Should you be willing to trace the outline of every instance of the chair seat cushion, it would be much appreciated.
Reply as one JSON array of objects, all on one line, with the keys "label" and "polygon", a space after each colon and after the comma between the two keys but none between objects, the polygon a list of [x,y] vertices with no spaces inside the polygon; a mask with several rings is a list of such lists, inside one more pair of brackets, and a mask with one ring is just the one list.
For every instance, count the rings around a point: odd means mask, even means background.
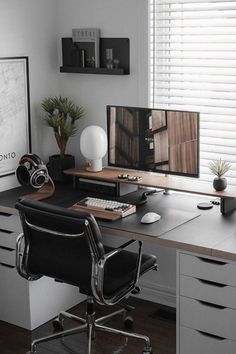
[{"label": "chair seat cushion", "polygon": [[[107,263],[105,270],[104,285],[104,296],[111,296],[116,293],[123,288],[128,287],[134,278],[135,276],[137,257],[137,253],[127,251],[123,251],[118,254],[110,259]],[[154,267],[156,263],[156,257],[153,255],[149,255],[143,254],[141,263],[140,272],[140,276],[146,272]],[[105,247],[105,252],[108,253],[113,249],[110,247]]]}]

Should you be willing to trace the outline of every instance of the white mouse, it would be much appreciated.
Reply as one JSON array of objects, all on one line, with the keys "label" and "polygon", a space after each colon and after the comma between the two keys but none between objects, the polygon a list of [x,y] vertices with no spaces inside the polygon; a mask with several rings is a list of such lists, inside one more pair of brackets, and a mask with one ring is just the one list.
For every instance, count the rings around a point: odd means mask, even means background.
[{"label": "white mouse", "polygon": [[150,224],[148,223],[153,223],[159,220],[160,220],[161,216],[158,214],[154,212],[149,212],[145,214],[141,219],[141,223]]}]

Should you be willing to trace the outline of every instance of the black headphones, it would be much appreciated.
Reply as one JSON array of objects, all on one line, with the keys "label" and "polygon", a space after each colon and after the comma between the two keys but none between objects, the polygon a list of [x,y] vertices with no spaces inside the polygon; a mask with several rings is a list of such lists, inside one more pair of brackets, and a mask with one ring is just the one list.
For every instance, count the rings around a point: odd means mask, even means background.
[{"label": "black headphones", "polygon": [[49,176],[47,168],[44,164],[40,157],[35,154],[30,153],[22,156],[19,162],[19,165],[16,170],[16,175],[18,180],[21,185],[30,185],[35,188],[41,188],[48,180]]}]

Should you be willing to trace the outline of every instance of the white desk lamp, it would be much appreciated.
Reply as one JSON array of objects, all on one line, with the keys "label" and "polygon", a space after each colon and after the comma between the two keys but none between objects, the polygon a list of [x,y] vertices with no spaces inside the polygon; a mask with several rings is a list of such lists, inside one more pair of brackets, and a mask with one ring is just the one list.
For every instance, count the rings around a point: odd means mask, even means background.
[{"label": "white desk lamp", "polygon": [[107,151],[107,137],[106,133],[102,127],[94,125],[92,125],[87,127],[82,131],[80,139],[80,147],[82,155],[87,159],[88,165],[86,168],[87,171],[97,172],[102,170],[102,159],[105,155]]}]

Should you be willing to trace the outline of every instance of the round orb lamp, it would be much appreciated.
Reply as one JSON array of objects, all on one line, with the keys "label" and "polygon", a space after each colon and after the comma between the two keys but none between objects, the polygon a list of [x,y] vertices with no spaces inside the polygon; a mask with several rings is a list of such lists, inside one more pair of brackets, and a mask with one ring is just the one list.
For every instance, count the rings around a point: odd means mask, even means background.
[{"label": "round orb lamp", "polygon": [[92,125],[87,127],[82,131],[80,139],[80,148],[82,155],[87,159],[87,165],[86,170],[93,172],[97,172],[102,170],[102,159],[105,155],[107,151],[107,137],[106,133],[102,127],[96,125]]}]

